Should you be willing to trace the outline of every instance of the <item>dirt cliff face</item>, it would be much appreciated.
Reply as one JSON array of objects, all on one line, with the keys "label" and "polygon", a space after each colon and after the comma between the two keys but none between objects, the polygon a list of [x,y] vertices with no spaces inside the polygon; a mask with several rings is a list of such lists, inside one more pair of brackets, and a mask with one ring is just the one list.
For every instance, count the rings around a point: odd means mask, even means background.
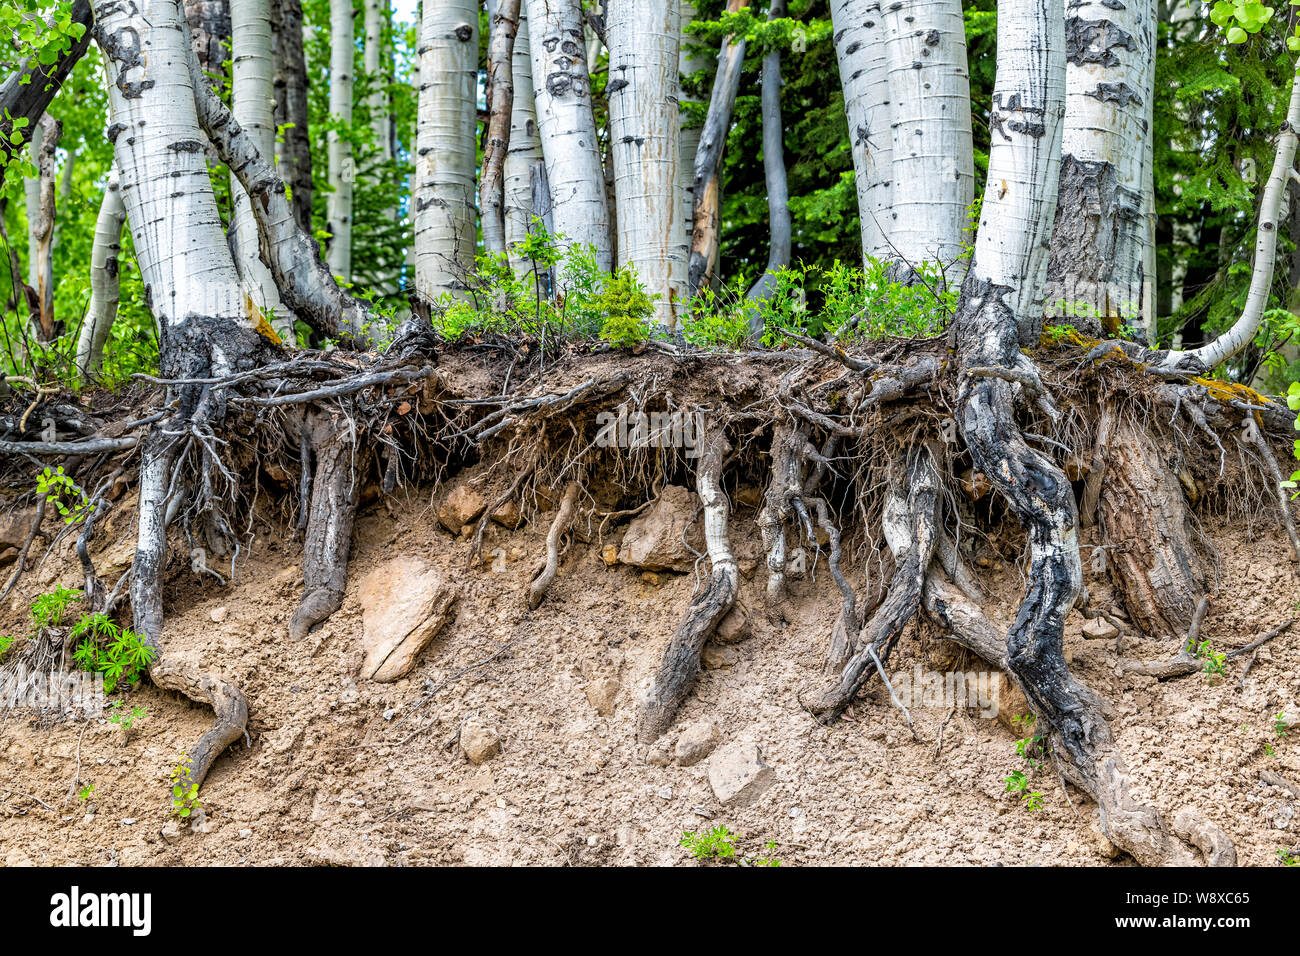
[{"label": "dirt cliff face", "polygon": [[[526,599],[556,502],[541,501],[532,521],[515,531],[489,522],[481,561],[467,567],[472,539],[448,533],[436,516],[454,482],[388,507],[376,502],[359,513],[347,593],[340,611],[298,643],[284,638],[301,589],[301,556],[288,529],[261,513],[251,555],[239,561],[231,587],[177,572],[166,585],[168,648],[239,682],[250,701],[249,737],[219,758],[202,792],[203,824],[178,828],[170,812],[168,778],[183,752],[211,723],[210,711],[146,684],[125,695],[126,705],[145,708],[128,738],[105,720],[40,726],[19,709],[0,716],[0,862],[14,864],[683,864],[682,833],[726,824],[744,856],[764,856],[770,839],[784,864],[1126,864],[1095,830],[1092,802],[1062,784],[1048,761],[1037,771],[1015,752],[1024,725],[1008,726],[1022,703],[1004,691],[1001,720],[949,704],[909,706],[914,734],[877,680],[836,724],[823,727],[799,705],[798,689],[816,683],[840,602],[823,560],[790,577],[784,623],[763,614],[765,575],[751,491],[729,487],[745,626],[704,648],[703,673],[668,733],[651,747],[636,743],[636,705],[698,584],[695,573],[649,572],[615,562],[625,525],[604,534],[579,524],[544,603],[530,613]],[[1283,634],[1251,655],[1236,657],[1214,681],[1199,673],[1166,682],[1120,671],[1122,660],[1172,658],[1169,641],[1085,639],[1077,612],[1067,622],[1066,647],[1073,671],[1112,705],[1111,724],[1140,799],[1170,814],[1191,806],[1225,829],[1243,864],[1275,865],[1277,849],[1300,845],[1299,794],[1271,781],[1300,782],[1300,726],[1279,737],[1274,715],[1300,715],[1300,635]],[[396,557],[422,557],[457,594],[450,617],[403,677],[385,684],[360,679],[364,650],[360,581]],[[1201,635],[1223,652],[1296,615],[1297,590],[1284,535],[1271,533],[1246,542],[1240,524],[1209,531],[1223,557],[1222,580],[1234,583],[1213,596]],[[888,664],[890,673],[988,667],[955,655],[928,625],[913,623]],[[69,545],[28,574],[0,612],[6,632],[20,627],[30,598],[57,585],[80,586],[78,563]],[[997,625],[1004,626],[1023,586],[1015,542],[977,557]],[[754,750],[768,769],[749,790],[729,789],[718,763]],[[1110,584],[1088,570],[1085,582],[1096,603],[1107,603]],[[1008,792],[1006,777],[1025,772],[1027,790]],[[77,778],[95,789],[84,797],[68,789]],[[1032,810],[1024,792],[1041,793],[1041,809]]]}]

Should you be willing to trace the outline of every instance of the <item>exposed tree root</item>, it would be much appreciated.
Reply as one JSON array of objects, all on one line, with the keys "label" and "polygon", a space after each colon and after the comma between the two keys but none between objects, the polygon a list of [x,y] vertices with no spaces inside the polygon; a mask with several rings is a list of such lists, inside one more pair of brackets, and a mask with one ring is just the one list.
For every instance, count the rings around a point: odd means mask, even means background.
[{"label": "exposed tree root", "polygon": [[1101,525],[1106,539],[1116,545],[1107,556],[1112,576],[1131,619],[1140,631],[1155,637],[1183,636],[1188,630],[1199,597],[1206,592],[1207,575],[1191,541],[1190,526],[1183,490],[1149,435],[1129,421],[1117,422],[1107,447],[1105,479],[1099,494]]},{"label": "exposed tree root", "polygon": [[531,610],[539,607],[558,571],[561,539],[568,531],[572,524],[581,487],[577,480],[567,483],[556,516],[551,525],[546,540],[547,554],[544,566],[529,585],[528,603]]},{"label": "exposed tree root", "polygon": [[[539,489],[564,486],[548,532],[545,564],[528,585],[528,606],[539,607],[558,571],[565,535],[582,536],[574,524],[581,496],[590,495],[602,535],[610,523],[638,515],[662,487],[689,480],[692,469],[703,511],[709,570],[668,644],[642,700],[636,736],[651,743],[670,727],[696,679],[702,647],[735,602],[740,581],[729,541],[730,507],[723,490],[724,468],[748,487],[769,478],[758,518],[769,571],[766,594],[769,615],[780,616],[784,600],[791,531],[802,546],[826,556],[839,608],[825,659],[831,680],[800,699],[828,722],[859,694],[920,610],[945,636],[1007,671],[1050,731],[1060,771],[1101,806],[1103,830],[1143,864],[1194,860],[1189,840],[1211,863],[1231,859],[1231,844],[1210,824],[1184,811],[1170,825],[1153,809],[1136,804],[1097,697],[1068,672],[1062,648],[1065,617],[1084,599],[1077,533],[1081,520],[1062,460],[1082,479],[1091,452],[1082,498],[1106,536],[1102,551],[1132,619],[1146,633],[1183,635],[1206,589],[1192,540],[1197,522],[1183,492],[1202,495],[1224,467],[1220,437],[1241,428],[1235,393],[1205,399],[1209,386],[1171,378],[1132,399],[1123,385],[1133,366],[1107,358],[1037,365],[1020,351],[1013,323],[1004,337],[973,338],[959,315],[951,342],[960,358],[957,376],[945,355],[949,342],[882,344],[880,355],[854,357],[818,342],[814,355],[781,353],[793,366],[775,388],[770,364],[655,347],[642,356],[554,356],[545,372],[518,348],[503,378],[496,350],[513,346],[481,343],[433,373],[434,346],[413,332],[385,355],[305,352],[292,361],[266,361],[260,341],[196,343],[182,367],[164,369],[165,411],[136,418],[157,425],[140,444],[139,541],[130,590],[137,629],[160,654],[151,670],[155,683],[213,707],[216,723],[190,752],[192,778],[200,783],[224,748],[241,736],[249,716],[240,688],[164,652],[161,584],[170,532],[208,554],[239,553],[236,510],[249,505],[239,483],[251,473],[280,489],[280,509],[301,501],[304,591],[289,637],[299,639],[338,608],[345,593],[353,518],[365,485],[390,493],[401,483],[504,462],[516,471],[491,486],[498,492],[476,526],[474,552],[493,513],[510,498],[526,509]],[[995,538],[1002,503],[972,507],[957,471],[983,476],[1028,535],[1027,594],[1006,635],[983,612],[987,598],[970,565],[972,536]],[[596,414],[705,409],[714,423],[694,464],[673,444],[619,442],[615,448]],[[1292,426],[1274,410],[1259,413],[1259,440],[1242,433],[1242,465],[1262,501],[1265,477],[1254,457]],[[1190,440],[1163,448],[1145,430],[1151,407],[1166,399],[1192,424]],[[80,457],[99,498],[114,441]],[[966,298],[968,308],[1002,308],[994,290]],[[869,570],[867,587],[856,592],[844,562]],[[50,443],[18,442],[20,452],[40,456]]]},{"label": "exposed tree root", "polygon": [[[1050,723],[1060,771],[1097,801],[1101,812],[1101,827],[1111,841],[1146,866],[1188,862],[1188,852],[1173,838],[1159,813],[1132,800],[1127,772],[1114,751],[1112,733],[1102,715],[1099,698],[1070,674],[1063,652],[1063,625],[1082,588],[1082,571],[1077,543],[1078,519],[1073,491],[1065,475],[1054,463],[1026,444],[1013,414],[1017,397],[1009,380],[987,376],[963,377],[959,383],[958,422],[974,465],[983,472],[1029,533],[1028,589],[1007,639],[1007,665],[1038,715]],[[1015,368],[1023,359],[1018,346],[1016,323],[997,288],[968,282],[954,327],[962,366]]]},{"label": "exposed tree root", "polygon": [[309,413],[308,427],[315,465],[303,555],[304,594],[289,626],[290,640],[302,640],[314,626],[339,609],[345,592],[353,523],[361,489],[354,426],[350,420],[314,411]]},{"label": "exposed tree root", "polygon": [[709,434],[696,470],[697,492],[703,505],[706,547],[711,567],[710,577],[705,587],[696,594],[664,653],[659,669],[642,701],[638,722],[638,740],[649,744],[668,728],[698,675],[701,649],[733,604],[738,590],[738,566],[731,549],[728,532],[729,504],[721,485],[722,465],[732,449],[720,425]]},{"label": "exposed tree root", "polygon": [[801,699],[803,706],[824,721],[831,721],[842,713],[865,683],[872,665],[881,670],[880,659],[886,656],[920,606],[922,586],[939,538],[939,481],[933,456],[929,448],[915,448],[901,469],[905,473],[889,489],[883,521],[885,536],[895,560],[895,571],[886,597],[854,639],[853,652],[834,681],[822,689],[805,693]]}]

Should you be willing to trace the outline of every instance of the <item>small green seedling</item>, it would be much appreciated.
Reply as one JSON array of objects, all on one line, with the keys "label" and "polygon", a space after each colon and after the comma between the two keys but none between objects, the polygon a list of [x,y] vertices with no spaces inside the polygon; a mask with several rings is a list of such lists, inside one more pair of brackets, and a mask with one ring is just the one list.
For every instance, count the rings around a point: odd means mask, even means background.
[{"label": "small green seedling", "polygon": [[1197,658],[1206,661],[1202,671],[1208,679],[1212,683],[1215,677],[1224,673],[1226,658],[1225,653],[1215,651],[1209,640],[1203,640],[1194,645],[1189,641],[1187,651]]},{"label": "small green seedling", "polygon": [[93,794],[95,790],[94,783],[90,784],[87,784],[78,791],[78,795],[81,800],[84,801],[88,800]]},{"label": "small green seedling", "polygon": [[704,833],[684,830],[680,845],[688,849],[697,860],[703,861],[716,860],[751,866],[777,867],[783,864],[775,855],[777,844],[775,840],[769,840],[763,845],[768,855],[764,857],[742,859],[737,857],[735,842],[740,839],[739,834],[734,833],[725,825],[721,824]]},{"label": "small green seedling", "polygon": [[1290,867],[1300,866],[1300,854],[1294,850],[1283,847],[1278,849],[1276,853],[1283,865]]},{"label": "small green seedling", "polygon": [[1289,722],[1285,718],[1285,712],[1279,712],[1274,718],[1274,729],[1277,737],[1286,737],[1288,733]]},{"label": "small green seedling", "polygon": [[776,840],[768,840],[764,846],[769,855],[767,857],[747,859],[747,861],[751,866],[768,867],[781,867],[782,861],[774,856],[777,846]]},{"label": "small green seedling", "polygon": [[714,859],[723,860],[732,860],[735,856],[735,847],[733,841],[736,835],[732,833],[726,825],[718,825],[702,835],[694,831],[684,831],[679,845],[689,850],[696,859],[703,861]]},{"label": "small green seedling", "polygon": [[112,702],[109,706],[108,722],[122,727],[125,731],[130,731],[134,722],[147,714],[147,710],[140,706],[132,706],[129,711],[123,709],[123,703],[120,699]]},{"label": "small green seedling", "polygon": [[199,785],[191,780],[191,769],[188,764],[188,758],[183,756],[181,762],[171,771],[172,793],[172,812],[183,819],[189,818],[193,812],[200,809],[202,805],[198,797]]},{"label": "small green seedling", "polygon": [[72,524],[83,520],[94,512],[94,505],[87,497],[82,489],[64,471],[62,465],[52,470],[47,466],[37,478],[37,492],[45,497],[47,504],[53,505],[63,517],[66,524]]}]

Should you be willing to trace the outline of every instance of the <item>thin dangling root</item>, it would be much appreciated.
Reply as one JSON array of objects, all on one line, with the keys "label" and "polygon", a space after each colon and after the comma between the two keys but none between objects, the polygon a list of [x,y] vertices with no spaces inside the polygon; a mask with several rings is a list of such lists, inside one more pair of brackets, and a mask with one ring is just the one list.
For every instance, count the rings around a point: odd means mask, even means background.
[{"label": "thin dangling root", "polygon": [[731,450],[723,426],[719,426],[707,437],[697,469],[697,492],[703,505],[706,548],[711,567],[709,582],[693,599],[665,651],[658,671],[643,699],[638,722],[638,740],[643,743],[651,743],[668,728],[697,676],[702,647],[734,603],[738,589],[738,566],[731,549],[728,534],[729,504],[721,485],[722,464]]},{"label": "thin dangling root", "polygon": [[841,537],[838,528],[831,519],[829,509],[823,498],[810,499],[816,511],[819,526],[827,535],[829,547],[828,563],[832,577],[842,596],[841,614],[837,619],[823,665],[824,671],[828,673],[840,672],[852,654],[852,641],[860,626],[857,610],[856,595],[843,573],[840,564],[842,557]]},{"label": "thin dangling root", "polygon": [[1253,447],[1258,453],[1268,472],[1277,497],[1278,507],[1292,547],[1292,560],[1300,562],[1300,537],[1297,533],[1296,525],[1290,510],[1290,499],[1284,478],[1271,449],[1261,433],[1252,413],[1248,412],[1243,419],[1241,441]]},{"label": "thin dangling root", "polygon": [[[811,492],[829,464],[828,460],[813,447],[803,429],[792,424],[779,426],[772,442],[772,478],[765,496],[764,506],[757,519],[767,557],[768,577],[766,599],[766,611],[769,618],[775,621],[781,617],[780,607],[785,598],[785,577],[787,557],[787,545],[784,525],[787,520],[796,519],[803,540],[815,542],[813,522],[805,498],[811,501]],[[818,470],[805,481],[806,466],[812,462]]]},{"label": "thin dangling root", "polygon": [[869,668],[887,654],[919,607],[926,573],[937,546],[939,535],[939,480],[933,456],[929,449],[921,448],[911,452],[905,465],[904,491],[896,486],[891,487],[885,506],[883,523],[886,539],[895,558],[895,571],[885,599],[855,637],[852,654],[837,676],[828,686],[802,694],[801,701],[805,708],[825,722],[832,721],[846,709],[871,674]]},{"label": "thin dangling root", "polygon": [[316,465],[305,537],[303,562],[304,594],[289,624],[289,638],[296,641],[306,637],[311,628],[323,621],[341,606],[345,592],[352,528],[361,492],[355,435],[350,420],[339,422],[322,413],[310,412],[309,426]]},{"label": "thin dangling root", "polygon": [[535,610],[540,606],[558,571],[560,542],[572,524],[581,487],[577,480],[567,483],[556,517],[549,528],[546,542],[547,554],[545,565],[530,584],[528,600],[529,609]]},{"label": "thin dangling root", "polygon": [[150,677],[158,687],[179,692],[189,699],[209,704],[215,712],[215,723],[186,754],[190,782],[197,786],[202,784],[217,757],[232,743],[247,732],[248,706],[244,693],[232,682],[201,672],[191,664],[173,659],[164,654],[161,640],[162,608],[160,583],[166,550],[166,527],[165,520],[169,473],[175,457],[175,444],[157,433],[146,440],[146,452],[141,468],[138,543],[132,573],[131,593],[136,629],[154,651],[155,659],[149,670]]}]

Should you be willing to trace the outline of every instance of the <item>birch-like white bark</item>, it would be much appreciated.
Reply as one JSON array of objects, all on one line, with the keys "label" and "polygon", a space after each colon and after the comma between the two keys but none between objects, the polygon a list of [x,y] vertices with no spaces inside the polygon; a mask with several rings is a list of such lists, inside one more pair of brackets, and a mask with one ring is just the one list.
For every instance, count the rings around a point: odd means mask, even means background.
[{"label": "birch-like white bark", "polygon": [[490,12],[491,34],[489,42],[486,91],[489,117],[484,138],[482,171],[480,179],[480,209],[484,247],[487,252],[501,254],[506,253],[505,210],[505,159],[508,154],[514,102],[513,52],[519,25],[520,0],[496,0]]},{"label": "birch-like white bark", "polygon": [[905,276],[925,262],[941,264],[949,281],[959,287],[965,269],[962,255],[967,239],[970,211],[974,196],[974,167],[971,122],[971,108],[964,20],[961,0],[905,0],[887,4],[880,14],[884,28],[888,107],[880,112],[893,117],[888,124],[878,126],[880,137],[891,137],[889,177],[892,198],[887,220],[882,220],[891,259],[899,261]]},{"label": "birch-like white bark", "polygon": [[122,231],[126,220],[118,170],[114,164],[110,170],[96,224],[90,262],[91,298],[78,340],[76,361],[79,372],[84,377],[98,372],[102,364],[103,350],[115,320],[120,299],[119,264]]},{"label": "birch-like white bark", "polygon": [[46,113],[39,118],[31,140],[31,156],[37,170],[37,175],[24,180],[29,253],[28,268],[28,283],[35,293],[38,307],[32,332],[40,342],[51,342],[55,337],[53,306],[53,244],[56,214],[55,152],[62,132],[62,124]]},{"label": "birch-like white bark", "polygon": [[388,76],[385,63],[386,55],[384,40],[384,30],[391,13],[389,0],[365,0],[364,21],[365,39],[363,64],[372,84],[367,101],[369,108],[372,130],[378,150],[379,159],[385,163],[393,157],[389,101],[387,86]]},{"label": "birch-like white bark", "polygon": [[[327,230],[330,234],[327,244],[326,261],[332,273],[346,280],[351,280],[351,243],[355,162],[350,139],[331,128],[327,137],[329,195],[327,199]],[[332,120],[346,126],[351,124],[353,109],[353,68],[354,44],[353,6],[350,0],[330,0],[331,45],[329,111]]]},{"label": "birch-like white bark", "polygon": [[695,6],[687,0],[682,0],[680,16],[681,36],[679,44],[679,71],[682,83],[679,95],[679,151],[677,192],[681,227],[680,238],[683,245],[682,256],[689,262],[691,238],[694,226],[694,164],[701,136],[701,125],[681,106],[688,103],[700,104],[704,101],[694,93],[687,90],[684,81],[708,68],[708,57],[692,50],[692,38],[685,32],[688,25],[698,15]]},{"label": "birch-like white bark", "polygon": [[986,188],[975,246],[972,274],[1005,292],[1004,303],[1015,314],[1022,346],[1037,345],[1043,323],[1043,293],[1058,190],[1061,134],[1065,97],[1064,68],[1065,42],[1062,0],[1019,0],[999,5],[997,31],[999,57],[990,115],[991,144]]},{"label": "birch-like white bark", "polygon": [[256,216],[263,258],[270,268],[287,307],[321,335],[338,339],[347,346],[363,350],[371,343],[367,329],[374,319],[363,303],[341,289],[321,257],[315,238],[298,224],[295,211],[287,198],[285,185],[273,163],[260,152],[207,81],[197,55],[190,54],[188,64],[198,121],[218,156],[252,200],[250,207]]},{"label": "birch-like white bark", "polygon": [[1143,325],[1143,295],[1149,237],[1145,191],[1145,167],[1153,130],[1156,12],[1154,0],[1133,0],[1121,5],[1108,0],[1079,0],[1070,4],[1065,22],[1067,67],[1066,112],[1062,136],[1062,162],[1059,205],[1052,246],[1047,303],[1048,314],[1066,321],[1078,319],[1098,334],[1097,323],[1113,334],[1123,326]]},{"label": "birch-like white bark", "polygon": [[[232,113],[261,154],[266,157],[275,156],[274,65],[272,54],[271,6],[269,0],[236,0],[231,7],[232,65]],[[233,210],[230,229],[232,249],[245,291],[254,306],[265,315],[279,337],[292,347],[295,343],[293,316],[283,304],[270,270],[261,259],[257,222],[244,189],[232,175],[231,190]]]},{"label": "birch-like white bark", "polygon": [[[250,326],[254,323],[245,311],[242,290],[211,187],[188,64],[185,32],[180,28],[177,0],[138,0],[132,4],[96,0],[96,38],[103,52],[109,81],[110,136],[121,181],[121,190],[146,299],[159,326],[160,346],[164,351],[193,323],[226,321]],[[215,356],[219,368],[238,356]]]},{"label": "birch-like white bark", "polygon": [[596,250],[596,261],[602,270],[608,270],[611,263],[610,217],[605,188],[605,178],[592,106],[590,77],[586,58],[583,14],[579,0],[525,0],[529,24],[536,110],[551,204],[550,213],[555,229],[569,243],[589,244]]},{"label": "birch-like white bark", "polygon": [[512,59],[512,76],[514,95],[512,103],[510,139],[505,162],[505,239],[511,267],[517,273],[527,271],[529,266],[515,251],[517,244],[526,239],[533,214],[532,193],[532,167],[543,161],[535,107],[531,47],[526,13],[521,10],[519,27],[515,38]]},{"label": "birch-like white bark", "polygon": [[426,301],[435,301],[442,295],[464,289],[464,280],[473,265],[475,248],[476,105],[478,50],[478,5],[476,0],[431,0],[423,5],[420,39],[420,86],[417,135],[417,188],[414,217],[415,283],[416,293]]},{"label": "birch-like white bark", "polygon": [[845,105],[855,176],[863,255],[885,260],[891,256],[891,249],[886,240],[888,226],[891,222],[892,195],[890,175],[893,140],[890,128],[892,113],[890,104],[887,48],[879,0],[830,0],[833,35]]},{"label": "birch-like white bark", "polygon": [[607,92],[610,113],[617,213],[618,266],[632,266],[649,294],[659,297],[655,304],[655,325],[668,330],[676,328],[687,274],[675,192],[678,181],[679,142],[678,91],[680,16],[677,0],[639,0],[612,4],[606,29],[610,53]]},{"label": "birch-like white bark", "polygon": [[1293,169],[1300,130],[1300,71],[1293,78],[1287,114],[1277,138],[1274,162],[1261,199],[1251,280],[1243,312],[1231,328],[1206,345],[1181,352],[1170,352],[1162,364],[1176,368],[1184,356],[1191,356],[1211,369],[1230,358],[1253,341],[1262,321],[1271,293],[1277,254],[1279,218],[1290,179],[1296,175]]}]

